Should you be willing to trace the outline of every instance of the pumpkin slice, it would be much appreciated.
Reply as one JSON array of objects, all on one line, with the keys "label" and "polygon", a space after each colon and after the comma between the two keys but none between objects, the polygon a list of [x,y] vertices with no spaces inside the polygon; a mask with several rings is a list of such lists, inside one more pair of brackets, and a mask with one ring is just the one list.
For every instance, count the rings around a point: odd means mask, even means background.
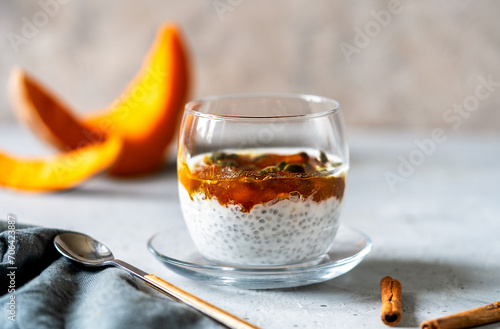
[{"label": "pumpkin slice", "polygon": [[146,173],[159,168],[163,162],[166,148],[174,138],[177,132],[178,123],[187,97],[188,85],[188,67],[186,55],[179,31],[173,24],[162,26],[142,68],[122,95],[107,109],[101,113],[91,114],[84,120],[87,125],[105,132],[113,131],[124,137],[124,148],[111,172],[115,175],[130,175]]},{"label": "pumpkin slice", "polygon": [[70,107],[47,89],[39,82],[20,68],[16,68],[12,70],[9,81],[9,93],[11,103],[19,119],[24,122],[40,137],[61,150],[76,149],[81,146],[87,144],[92,137],[92,142],[100,142],[104,140],[104,134],[96,135],[96,132],[85,126],[71,112]]},{"label": "pumpkin slice", "polygon": [[167,24],[161,27],[140,71],[121,95],[107,109],[78,118],[71,109],[28,75],[18,70],[11,74],[11,97],[13,105],[22,120],[26,122],[42,137],[61,149],[76,149],[84,142],[95,142],[110,133],[117,133],[123,140],[123,148],[117,160],[110,169],[111,174],[120,176],[145,174],[158,169],[163,163],[166,149],[176,135],[178,124],[187,95],[188,87],[188,65],[186,55],[179,31],[173,24]]},{"label": "pumpkin slice", "polygon": [[32,158],[16,157],[0,151],[0,185],[11,188],[28,191],[52,191],[66,189],[74,187],[90,177],[112,165],[121,151],[121,138],[115,135],[109,135],[104,142],[84,145],[74,150],[48,157]]}]

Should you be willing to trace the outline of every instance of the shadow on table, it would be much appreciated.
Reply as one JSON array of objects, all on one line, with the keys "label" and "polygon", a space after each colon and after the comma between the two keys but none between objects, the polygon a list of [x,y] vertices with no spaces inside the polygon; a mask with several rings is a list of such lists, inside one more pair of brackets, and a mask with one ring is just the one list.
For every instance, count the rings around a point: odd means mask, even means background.
[{"label": "shadow on table", "polygon": [[473,273],[478,269],[465,265],[418,261],[367,259],[349,273],[321,284],[292,288],[294,292],[310,294],[325,294],[346,295],[346,301],[356,295],[356,302],[373,306],[373,304],[380,303],[380,281],[382,277],[389,275],[397,279],[402,283],[403,291],[403,308],[404,316],[399,326],[406,327],[418,327],[419,323],[415,316],[415,310],[418,306],[417,295],[425,292],[446,293],[453,296],[463,294],[464,289],[472,291],[484,282]]}]

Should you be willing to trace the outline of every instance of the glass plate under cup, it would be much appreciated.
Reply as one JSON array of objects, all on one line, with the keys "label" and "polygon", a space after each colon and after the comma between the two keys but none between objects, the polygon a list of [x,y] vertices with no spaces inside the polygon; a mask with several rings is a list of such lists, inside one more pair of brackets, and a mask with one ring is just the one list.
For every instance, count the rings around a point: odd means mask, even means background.
[{"label": "glass plate under cup", "polygon": [[325,281],[341,275],[351,270],[362,261],[372,248],[372,243],[369,237],[360,231],[342,224],[339,228],[331,248],[322,260],[316,263],[307,265],[269,266],[229,266],[217,264],[206,259],[198,252],[192,240],[186,227],[179,225],[168,230],[162,231],[151,237],[148,242],[148,249],[154,256],[168,268],[178,274],[190,279],[203,282],[208,284],[232,286],[244,289],[271,289],[301,286]]}]

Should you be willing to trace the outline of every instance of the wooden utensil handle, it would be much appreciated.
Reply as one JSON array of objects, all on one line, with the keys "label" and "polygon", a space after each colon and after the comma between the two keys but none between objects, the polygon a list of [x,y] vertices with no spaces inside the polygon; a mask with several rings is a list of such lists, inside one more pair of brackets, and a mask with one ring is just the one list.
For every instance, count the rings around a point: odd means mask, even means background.
[{"label": "wooden utensil handle", "polygon": [[214,319],[231,328],[238,329],[259,329],[259,328],[225,311],[220,309],[213,305],[171,284],[152,274],[149,274],[144,277],[152,286],[177,300],[186,304],[209,316]]}]

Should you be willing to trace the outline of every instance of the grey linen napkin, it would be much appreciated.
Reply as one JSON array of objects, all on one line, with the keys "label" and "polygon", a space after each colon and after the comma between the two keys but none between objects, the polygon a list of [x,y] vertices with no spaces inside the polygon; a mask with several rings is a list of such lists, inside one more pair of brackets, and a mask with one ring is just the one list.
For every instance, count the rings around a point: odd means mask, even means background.
[{"label": "grey linen napkin", "polygon": [[[225,328],[198,312],[167,298],[158,297],[141,290],[132,275],[116,268],[91,269],[79,266],[61,256],[53,246],[53,239],[62,230],[37,227],[29,227],[16,223],[15,240],[9,238],[8,223],[0,220],[0,253],[1,257],[0,272],[0,328],[177,328]],[[12,250],[9,259],[9,241]]]}]

